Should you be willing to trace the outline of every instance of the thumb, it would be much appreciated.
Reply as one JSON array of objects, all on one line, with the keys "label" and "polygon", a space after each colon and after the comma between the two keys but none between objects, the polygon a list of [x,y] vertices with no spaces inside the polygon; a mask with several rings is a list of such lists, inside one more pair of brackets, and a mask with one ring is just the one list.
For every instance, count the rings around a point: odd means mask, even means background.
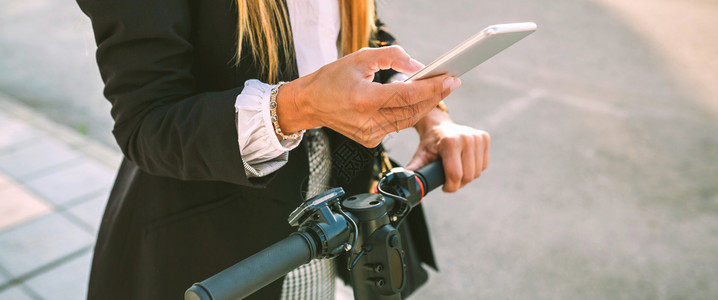
[{"label": "thumb", "polygon": [[391,46],[376,48],[369,48],[357,53],[362,61],[363,61],[369,66],[372,74],[379,70],[392,69],[402,73],[412,74],[422,69],[424,65],[409,56],[403,48],[397,45],[393,45]]},{"label": "thumb", "polygon": [[412,170],[416,170],[428,164],[437,159],[436,155],[431,154],[426,151],[422,149],[419,149],[410,161],[405,167],[405,169]]}]

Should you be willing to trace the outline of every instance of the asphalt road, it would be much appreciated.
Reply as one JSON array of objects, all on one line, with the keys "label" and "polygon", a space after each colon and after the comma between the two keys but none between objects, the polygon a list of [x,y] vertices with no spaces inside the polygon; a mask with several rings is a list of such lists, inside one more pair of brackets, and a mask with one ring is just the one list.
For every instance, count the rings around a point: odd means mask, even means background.
[{"label": "asphalt road", "polygon": [[[526,21],[538,22],[539,31],[463,77],[463,86],[446,100],[454,120],[492,133],[491,165],[479,180],[455,194],[435,194],[425,201],[441,270],[414,299],[710,299],[718,297],[718,202],[718,126],[716,110],[715,66],[718,61],[715,29],[718,3],[706,1],[527,1],[523,0],[446,2],[408,0],[383,2],[379,13],[410,54],[427,63],[476,31],[490,24]],[[393,156],[410,159],[417,137],[409,131],[390,141]]]},{"label": "asphalt road", "polygon": [[[483,27],[497,23],[533,21],[539,24],[539,31],[463,77],[463,86],[446,100],[453,117],[458,122],[489,131],[492,136],[491,165],[479,180],[455,194],[434,193],[425,202],[441,272],[431,274],[431,281],[413,299],[716,299],[718,290],[718,178],[718,94],[715,71],[718,64],[716,21],[718,3],[706,0],[673,1],[563,0],[449,1],[395,0],[379,2],[379,14],[411,55],[426,63]],[[0,92],[12,95],[53,118],[111,145],[109,106],[101,97],[101,85],[94,61],[94,45],[88,21],[73,3],[40,0],[0,1]],[[406,163],[413,153],[418,138],[410,130],[388,138],[391,155]]]}]

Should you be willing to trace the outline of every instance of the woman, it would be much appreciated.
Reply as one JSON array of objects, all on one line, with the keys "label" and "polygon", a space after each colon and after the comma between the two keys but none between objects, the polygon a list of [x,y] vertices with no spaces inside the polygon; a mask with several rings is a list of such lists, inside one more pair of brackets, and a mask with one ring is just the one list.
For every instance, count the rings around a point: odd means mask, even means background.
[{"label": "woman", "polygon": [[[461,83],[457,79],[444,76],[408,83],[385,83],[398,72],[413,73],[422,67],[397,46],[358,50],[366,46],[391,45],[394,39],[375,21],[373,0],[286,0],[216,0],[212,1],[78,0],[80,7],[91,18],[98,46],[97,58],[115,123],[113,133],[125,156],[103,218],[93,260],[88,299],[136,299],[179,298],[187,287],[266,247],[293,232],[285,218],[304,198],[321,191],[326,185],[344,187],[348,194],[366,192],[378,152],[376,147],[387,133],[414,126],[422,138],[418,149],[408,168],[418,168],[439,157],[443,158],[447,180],[443,191],[452,192],[478,177],[487,164],[489,141],[487,133],[455,124],[436,105]],[[299,271],[253,294],[256,299],[294,298],[297,293],[322,293],[318,289],[332,290],[331,261],[312,262],[316,274],[309,276]],[[413,266],[434,262],[420,211],[411,225]],[[297,280],[314,282],[311,287],[293,285]],[[423,272],[417,266],[412,273]]]}]

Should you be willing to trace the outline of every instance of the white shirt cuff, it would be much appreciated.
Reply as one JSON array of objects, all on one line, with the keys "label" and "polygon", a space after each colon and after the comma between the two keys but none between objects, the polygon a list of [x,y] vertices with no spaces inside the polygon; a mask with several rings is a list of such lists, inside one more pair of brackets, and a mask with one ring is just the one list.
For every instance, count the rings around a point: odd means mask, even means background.
[{"label": "white shirt cuff", "polygon": [[271,91],[275,86],[264,83],[258,80],[253,79],[245,82],[245,87],[236,99],[235,106],[237,117],[238,142],[240,153],[244,162],[245,173],[249,177],[263,177],[277,170],[288,162],[288,152],[298,146],[302,137],[295,140],[277,140],[270,117],[269,103]]}]

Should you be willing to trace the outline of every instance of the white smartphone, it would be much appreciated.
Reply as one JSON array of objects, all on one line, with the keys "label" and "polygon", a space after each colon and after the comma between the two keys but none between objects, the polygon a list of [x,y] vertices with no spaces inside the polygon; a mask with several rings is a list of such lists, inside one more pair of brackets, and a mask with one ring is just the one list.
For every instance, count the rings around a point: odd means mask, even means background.
[{"label": "white smartphone", "polygon": [[408,78],[404,81],[410,81],[423,79],[445,74],[458,77],[462,75],[510,46],[537,30],[537,25],[532,22],[522,23],[500,24],[489,26],[444,54],[421,70]]}]

